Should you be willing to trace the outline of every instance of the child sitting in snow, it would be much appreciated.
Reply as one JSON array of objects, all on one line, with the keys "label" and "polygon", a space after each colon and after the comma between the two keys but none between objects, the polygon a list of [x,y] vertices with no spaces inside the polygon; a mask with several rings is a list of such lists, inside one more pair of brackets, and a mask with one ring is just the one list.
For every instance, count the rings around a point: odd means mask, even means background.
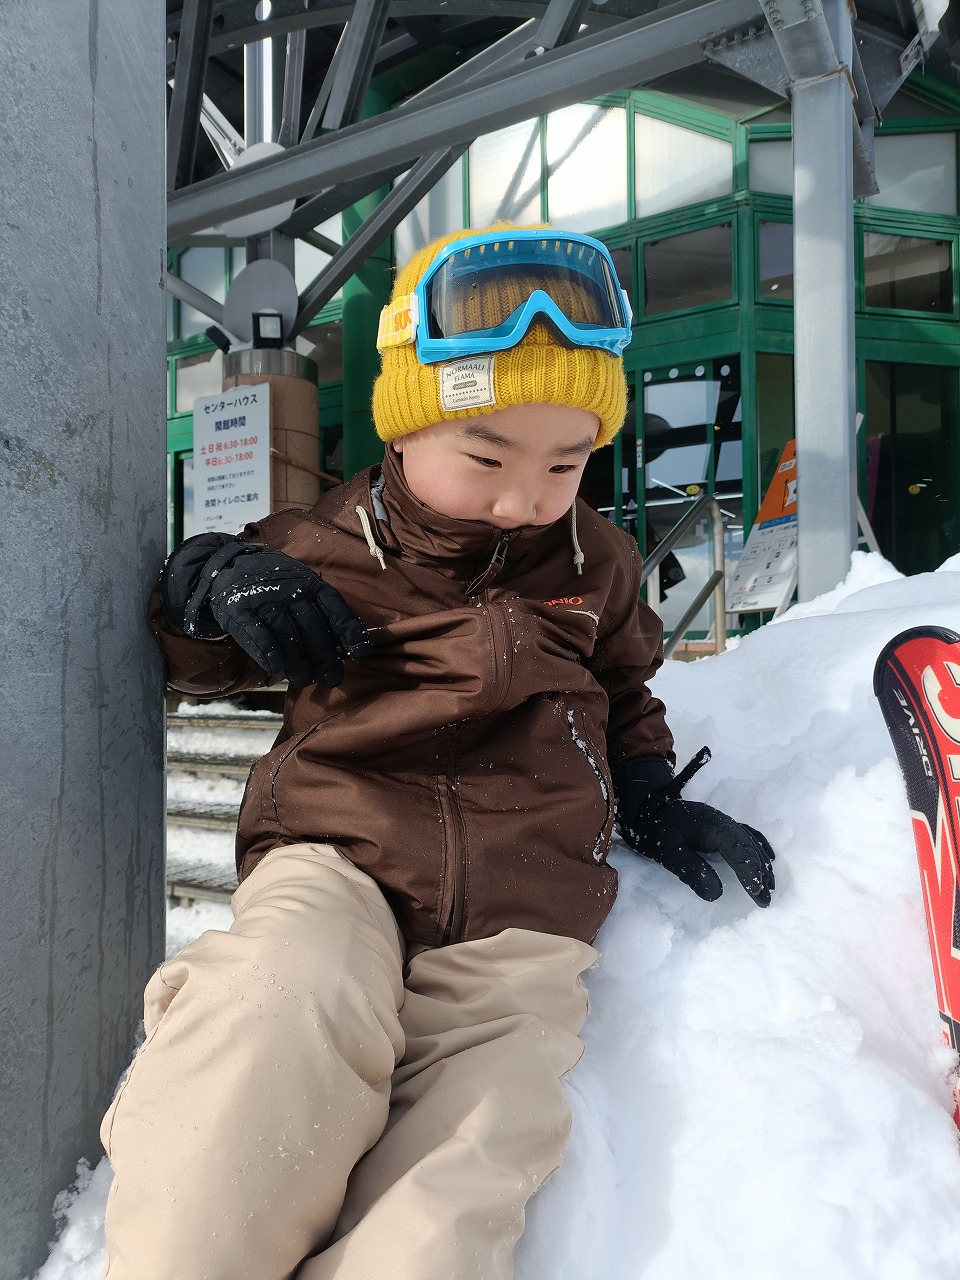
[{"label": "child sitting in snow", "polygon": [[151,614],[175,690],[219,698],[287,677],[284,725],[275,746],[252,770],[240,812],[232,929],[208,932],[159,969],[145,992],[146,1041],[104,1121],[103,1138],[116,1175],[107,1214],[108,1280],[374,1280],[500,1280],[510,1275],[527,1199],[561,1162],[570,1116],[559,1079],[577,1063],[587,1002],[580,976],[597,958],[592,943],[615,898],[616,874],[606,859],[615,819],[634,845],[712,900],[722,884],[702,853],[721,854],[759,905],[770,902],[772,852],[763,837],[712,809],[680,800],[664,707],[647,686],[662,659],[662,624],[640,600],[640,559],[633,541],[575,498],[587,458],[620,430],[627,400],[621,353],[630,337],[630,313],[604,246],[583,235],[503,226],[441,238],[400,271],[381,325],[382,373],[374,389],[373,418],[386,447],[384,462],[323,496],[311,511],[280,511],[234,537],[204,533],[183,543],[167,561]]}]

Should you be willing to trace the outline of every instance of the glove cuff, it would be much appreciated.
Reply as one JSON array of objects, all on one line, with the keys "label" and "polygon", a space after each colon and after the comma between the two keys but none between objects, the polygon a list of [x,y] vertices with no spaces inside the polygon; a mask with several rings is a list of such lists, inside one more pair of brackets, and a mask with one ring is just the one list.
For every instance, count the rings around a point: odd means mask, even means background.
[{"label": "glove cuff", "polygon": [[670,762],[663,756],[644,756],[627,759],[614,766],[611,771],[615,795],[620,794],[629,787],[635,794],[642,789],[648,794],[669,784],[674,779],[674,771]]},{"label": "glove cuff", "polygon": [[206,639],[222,639],[225,633],[215,619],[209,607],[209,590],[216,575],[239,555],[260,549],[232,535],[216,533],[203,533],[186,540],[168,558],[161,573],[159,587],[162,610],[167,622],[191,637]]}]

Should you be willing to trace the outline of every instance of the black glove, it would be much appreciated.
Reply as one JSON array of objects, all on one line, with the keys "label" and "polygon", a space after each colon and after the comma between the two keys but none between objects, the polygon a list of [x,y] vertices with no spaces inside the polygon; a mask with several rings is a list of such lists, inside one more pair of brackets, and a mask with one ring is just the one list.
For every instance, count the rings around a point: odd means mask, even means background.
[{"label": "black glove", "polygon": [[717,900],[722,892],[722,880],[702,855],[718,855],[730,865],[745,890],[759,906],[768,907],[775,884],[772,863],[775,855],[766,838],[758,831],[705,804],[680,800],[680,792],[688,780],[711,756],[705,747],[675,779],[669,762],[661,757],[638,757],[621,763],[612,770],[616,800],[616,828],[622,839],[636,851],[660,863],[707,901]]},{"label": "black glove", "polygon": [[331,688],[341,684],[343,677],[341,651],[358,660],[372,653],[372,645],[365,627],[334,588],[302,563],[280,552],[265,549],[228,535],[207,533],[186,540],[167,560],[160,579],[161,601],[166,619],[192,637],[218,638],[228,633],[269,675],[283,672],[291,685],[307,685],[318,681]]}]

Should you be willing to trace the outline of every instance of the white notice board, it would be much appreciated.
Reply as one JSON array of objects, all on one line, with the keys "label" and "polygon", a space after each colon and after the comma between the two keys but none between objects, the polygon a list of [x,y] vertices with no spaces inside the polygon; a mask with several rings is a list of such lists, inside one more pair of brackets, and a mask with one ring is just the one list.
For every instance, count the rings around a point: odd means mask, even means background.
[{"label": "white notice board", "polygon": [[197,399],[194,403],[194,511],[196,531],[234,533],[248,522],[270,514],[270,385],[263,383],[236,386],[217,395]]},{"label": "white notice board", "polygon": [[777,468],[741,554],[734,575],[727,588],[727,611],[731,613],[777,610],[788,602],[796,584],[797,568],[797,520],[795,443],[792,439],[783,450]]}]

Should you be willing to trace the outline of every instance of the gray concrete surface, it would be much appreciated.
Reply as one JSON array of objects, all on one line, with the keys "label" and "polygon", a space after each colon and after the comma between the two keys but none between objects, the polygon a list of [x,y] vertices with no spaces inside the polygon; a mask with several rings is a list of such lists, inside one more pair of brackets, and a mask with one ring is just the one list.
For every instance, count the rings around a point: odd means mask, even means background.
[{"label": "gray concrete surface", "polygon": [[143,619],[148,587],[162,559],[165,511],[163,8],[149,0],[4,0],[0,11],[0,453],[0,1280],[21,1280],[43,1262],[53,1232],[52,1199],[74,1178],[78,1159],[99,1160],[98,1121],[133,1048],[143,982],[161,953],[163,918],[162,819],[162,691],[160,663]]}]

